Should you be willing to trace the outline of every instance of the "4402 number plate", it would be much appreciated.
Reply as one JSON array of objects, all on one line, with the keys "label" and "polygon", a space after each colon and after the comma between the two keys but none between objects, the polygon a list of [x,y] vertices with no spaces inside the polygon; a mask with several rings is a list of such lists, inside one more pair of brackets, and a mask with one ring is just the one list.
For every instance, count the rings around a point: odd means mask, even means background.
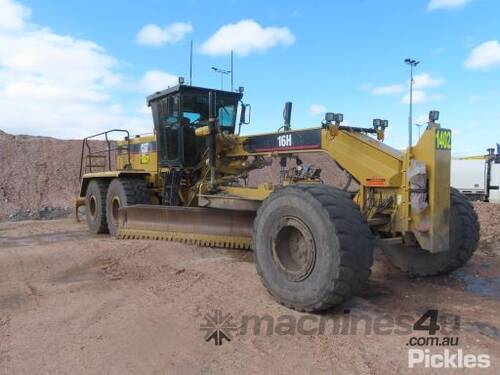
[{"label": "4402 number plate", "polygon": [[452,133],[450,129],[437,129],[435,135],[435,147],[436,149],[445,150],[451,150],[451,143]]}]

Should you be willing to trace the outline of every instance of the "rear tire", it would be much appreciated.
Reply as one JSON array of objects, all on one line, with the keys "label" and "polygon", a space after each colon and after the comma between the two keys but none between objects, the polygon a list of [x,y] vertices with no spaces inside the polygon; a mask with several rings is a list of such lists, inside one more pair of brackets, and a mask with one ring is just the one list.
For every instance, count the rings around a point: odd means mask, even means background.
[{"label": "rear tire", "polygon": [[325,310],[342,303],[352,294],[359,291],[360,287],[367,282],[373,260],[373,236],[365,220],[356,205],[346,193],[330,186],[315,184],[291,186],[278,190],[265,200],[259,209],[254,224],[252,247],[257,270],[263,284],[272,296],[283,305],[301,311],[313,312]]},{"label": "rear tire", "polygon": [[106,216],[110,235],[116,235],[118,227],[118,210],[122,207],[138,204],[145,204],[150,203],[150,197],[147,185],[143,178],[132,178],[123,177],[113,179],[108,187],[106,201]]},{"label": "rear tire", "polygon": [[438,253],[431,253],[417,246],[408,248],[403,248],[400,246],[392,246],[383,249],[385,253],[393,265],[412,276],[430,276],[449,273],[463,266],[472,256],[477,247],[479,239],[480,226],[477,215],[467,197],[452,187],[451,192],[450,227],[450,246],[451,250]]},{"label": "rear tire", "polygon": [[108,228],[106,216],[106,196],[108,184],[106,180],[94,179],[89,182],[86,192],[85,205],[86,221],[90,232],[96,234],[108,233]]}]

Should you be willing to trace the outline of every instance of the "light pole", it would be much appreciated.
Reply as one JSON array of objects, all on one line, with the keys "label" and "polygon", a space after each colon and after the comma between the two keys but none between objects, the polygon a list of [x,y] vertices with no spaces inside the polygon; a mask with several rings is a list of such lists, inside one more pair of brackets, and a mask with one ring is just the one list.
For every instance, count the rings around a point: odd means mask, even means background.
[{"label": "light pole", "polygon": [[413,68],[417,66],[420,62],[413,59],[408,58],[403,61],[407,64],[410,65],[410,90],[409,111],[408,125],[409,137],[409,147],[412,147],[412,101],[413,79]]},{"label": "light pole", "polygon": [[223,90],[223,79],[224,75],[227,75],[231,73],[231,71],[230,70],[226,70],[215,67],[212,67],[212,70],[214,70],[214,72],[219,73],[221,78],[221,90]]}]

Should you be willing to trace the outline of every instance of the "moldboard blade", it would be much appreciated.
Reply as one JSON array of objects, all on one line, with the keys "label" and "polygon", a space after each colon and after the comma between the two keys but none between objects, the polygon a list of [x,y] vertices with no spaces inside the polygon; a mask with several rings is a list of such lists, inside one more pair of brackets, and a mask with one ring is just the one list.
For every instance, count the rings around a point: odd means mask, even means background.
[{"label": "moldboard blade", "polygon": [[210,208],[145,205],[135,205],[119,209],[119,226],[116,238],[123,239],[149,239],[175,241],[201,246],[249,249],[251,245],[252,229],[255,212]]}]

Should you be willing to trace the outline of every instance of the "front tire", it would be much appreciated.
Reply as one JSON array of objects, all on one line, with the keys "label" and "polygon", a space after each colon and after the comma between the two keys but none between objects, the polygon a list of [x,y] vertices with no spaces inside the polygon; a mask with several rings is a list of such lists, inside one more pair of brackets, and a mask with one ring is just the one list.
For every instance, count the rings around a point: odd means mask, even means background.
[{"label": "front tire", "polygon": [[253,237],[253,252],[257,270],[263,284],[272,296],[279,302],[288,307],[301,311],[315,312],[328,309],[343,302],[367,282],[373,260],[373,235],[358,208],[345,192],[325,185],[307,184],[309,185],[295,185],[281,189],[273,193],[259,208],[254,224]]},{"label": "front tire", "polygon": [[145,204],[150,203],[149,191],[146,183],[143,178],[132,178],[123,177],[113,179],[108,188],[106,200],[106,216],[110,235],[116,235],[118,227],[118,210],[122,207],[138,204]]},{"label": "front tire", "polygon": [[477,215],[467,197],[452,187],[450,197],[451,197],[450,220],[450,250],[438,253],[431,253],[416,246],[408,248],[403,248],[400,246],[392,246],[383,249],[385,253],[393,265],[412,276],[430,276],[449,273],[466,264],[468,260],[472,257],[477,247],[479,239],[480,226]]}]

